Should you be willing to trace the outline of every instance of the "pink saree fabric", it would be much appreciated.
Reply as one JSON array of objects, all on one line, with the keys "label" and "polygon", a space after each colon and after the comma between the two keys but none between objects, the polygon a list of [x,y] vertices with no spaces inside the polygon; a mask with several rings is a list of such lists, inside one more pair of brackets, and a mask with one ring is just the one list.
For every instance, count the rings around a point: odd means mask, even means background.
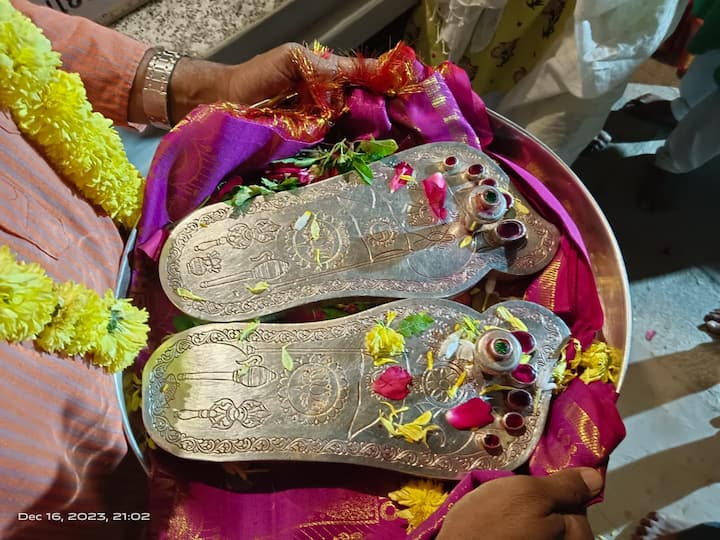
[{"label": "pink saree fabric", "polygon": [[[335,127],[308,118],[303,122],[284,123],[272,112],[250,118],[245,109],[222,104],[199,107],[165,137],[158,150],[149,175],[134,271],[133,296],[150,309],[152,329],[151,346],[173,331],[171,321],[175,311],[158,284],[156,259],[168,225],[188,214],[214,193],[220,181],[252,175],[273,160],[283,158],[322,140],[393,137],[403,148],[434,141],[459,141],[492,152],[492,132],[484,104],[472,90],[466,72],[447,62],[435,70],[418,63],[407,47],[399,46],[384,59],[405,59],[404,79],[384,93],[376,91],[383,81],[373,80],[344,91],[343,104],[332,119]],[[178,460],[156,453],[151,483],[152,538],[405,538],[405,522],[395,517],[384,494],[400,486],[401,477],[383,471],[345,476],[330,464],[319,470],[311,487],[285,485],[295,472],[253,493],[237,493],[207,485],[207,477],[190,473],[201,465],[184,462],[182,466],[166,466]],[[526,297],[549,306],[567,321],[575,335],[587,346],[602,325],[602,313],[585,247],[570,217],[559,202],[534,176],[501,156],[493,154],[533,205],[564,234],[555,262],[559,267],[552,302],[540,293],[548,276],[539,275],[526,291]],[[531,474],[548,474],[559,462],[565,466],[601,466],[625,434],[614,406],[614,388],[598,383],[588,386],[576,380],[554,403],[546,433],[531,463]],[[454,501],[482,482],[511,473],[476,471],[454,487],[448,501]],[[590,420],[600,443],[590,449],[586,431],[590,424],[575,425],[564,421],[567,410],[576,405]],[[437,531],[447,510],[447,503],[411,535],[415,538],[431,538]],[[394,479],[389,485],[374,489],[365,487],[379,478]],[[309,465],[295,464],[298,472]],[[333,485],[340,477],[344,485]]]}]

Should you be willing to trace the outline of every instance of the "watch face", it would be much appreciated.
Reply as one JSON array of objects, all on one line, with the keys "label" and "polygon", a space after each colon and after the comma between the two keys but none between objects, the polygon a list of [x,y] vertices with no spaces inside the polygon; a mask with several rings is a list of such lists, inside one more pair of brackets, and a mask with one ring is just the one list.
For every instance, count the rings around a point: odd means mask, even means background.
[{"label": "watch face", "polygon": [[149,0],[31,0],[31,2],[40,5],[44,5],[61,12],[73,15],[82,16],[99,23],[107,25],[117,20],[138,7],[149,2]]}]

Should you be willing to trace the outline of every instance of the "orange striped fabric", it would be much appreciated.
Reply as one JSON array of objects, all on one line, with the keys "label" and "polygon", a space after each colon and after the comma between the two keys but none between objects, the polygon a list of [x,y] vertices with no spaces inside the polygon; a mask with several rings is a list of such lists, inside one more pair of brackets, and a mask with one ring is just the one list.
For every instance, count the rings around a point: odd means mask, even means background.
[{"label": "orange striped fabric", "polygon": [[[69,521],[70,512],[106,512],[111,519],[114,509],[107,505],[107,495],[119,487],[110,483],[111,476],[127,452],[111,377],[81,360],[61,358],[35,351],[29,343],[17,345],[0,342],[0,538],[73,538],[119,538],[121,524]],[[21,136],[8,112],[0,110],[0,245],[7,244],[22,260],[40,263],[54,279],[79,281],[101,292],[114,286],[123,243],[111,220],[101,216],[51,169],[39,153]],[[118,122],[126,122],[128,96],[135,72],[147,46],[86,21],[21,1],[12,2],[42,28],[64,58],[64,69],[79,72],[85,83],[93,107]],[[46,512],[61,512],[65,522],[50,521]],[[40,514],[40,520],[19,519],[21,513]]]},{"label": "orange striped fabric", "polygon": [[84,81],[88,97],[95,109],[119,124],[126,124],[129,93],[137,66],[148,46],[129,37],[80,17],[68,16],[45,7],[36,5],[24,0],[12,0],[13,5],[28,16],[41,28],[52,43],[55,51],[61,52],[64,70],[78,73]]}]

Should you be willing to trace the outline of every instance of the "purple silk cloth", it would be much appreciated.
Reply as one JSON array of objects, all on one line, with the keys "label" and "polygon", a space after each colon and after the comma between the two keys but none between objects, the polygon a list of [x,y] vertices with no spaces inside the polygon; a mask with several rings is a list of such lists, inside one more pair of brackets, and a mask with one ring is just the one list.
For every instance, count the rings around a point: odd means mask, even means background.
[{"label": "purple silk cloth", "polygon": [[[327,136],[327,131],[315,130],[312,136],[290,136],[281,124],[245,118],[231,107],[207,106],[196,109],[162,141],[150,170],[134,266],[133,297],[149,309],[152,331],[151,348],[172,330],[172,315],[178,313],[162,292],[158,282],[157,256],[168,224],[187,215],[213,193],[218,183],[229,176],[252,174],[272,160],[289,156]],[[311,488],[285,488],[274,486],[263,492],[235,493],[211,487],[189,475],[193,463],[167,474],[155,466],[150,481],[153,538],[201,538],[404,538],[404,521],[390,517],[388,502],[379,492],[371,493],[348,481],[349,488],[333,486],[321,473]],[[334,132],[349,139],[394,137],[402,148],[435,141],[461,141],[478,148],[491,145],[492,133],[483,102],[472,90],[465,72],[448,63],[435,70],[417,64],[413,68],[422,75],[419,91],[398,92],[392,99],[360,88],[350,91],[345,102],[350,111],[337,119]],[[602,445],[586,450],[586,430],[563,431],[562,444],[550,444],[558,434],[547,430],[540,447],[553,452],[534,458],[533,474],[545,474],[558,459],[567,466],[602,465],[624,434],[615,420],[615,404],[607,399],[608,393],[590,391],[579,381],[572,383],[560,398],[587,412],[602,438]],[[582,240],[559,202],[532,175],[508,162],[504,162],[516,185],[544,216],[554,223],[566,237],[557,264],[568,265],[567,282],[556,282],[557,290],[570,289],[566,320],[586,322],[582,331],[589,335],[598,331],[603,321],[594,315],[586,319],[576,292],[577,267],[590,271]],[[451,500],[455,500],[481,482],[508,474],[500,471],[474,472],[452,490]],[[447,510],[446,504],[413,534],[418,538],[432,538]],[[565,408],[552,405],[548,427],[562,426]],[[599,306],[594,281],[591,288],[583,290],[584,302]],[[363,507],[373,518],[343,518],[344,513]],[[598,414],[607,407],[609,420]],[[302,535],[302,530],[312,531],[312,535]]]},{"label": "purple silk cloth", "polygon": [[186,118],[181,126],[166,135],[161,142],[154,158],[149,172],[141,221],[139,225],[139,244],[145,244],[160,229],[169,223],[183,218],[211,195],[220,181],[232,172],[241,173],[260,168],[271,160],[292,156],[302,149],[321,140],[304,141],[288,138],[278,129],[262,126],[242,118],[237,118],[221,108],[198,107]]}]

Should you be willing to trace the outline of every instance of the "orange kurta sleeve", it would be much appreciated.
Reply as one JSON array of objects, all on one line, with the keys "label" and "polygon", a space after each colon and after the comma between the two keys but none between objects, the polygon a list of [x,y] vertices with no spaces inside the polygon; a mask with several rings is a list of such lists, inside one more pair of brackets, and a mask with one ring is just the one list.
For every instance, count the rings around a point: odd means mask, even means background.
[{"label": "orange kurta sleeve", "polygon": [[111,29],[99,25],[81,17],[67,15],[49,8],[33,4],[25,0],[12,0],[13,6],[32,19],[35,24],[40,27],[51,42],[54,49],[62,55],[63,69],[80,74],[84,83],[88,97],[94,109],[119,124],[126,124],[130,91],[137,68],[149,46]]}]

